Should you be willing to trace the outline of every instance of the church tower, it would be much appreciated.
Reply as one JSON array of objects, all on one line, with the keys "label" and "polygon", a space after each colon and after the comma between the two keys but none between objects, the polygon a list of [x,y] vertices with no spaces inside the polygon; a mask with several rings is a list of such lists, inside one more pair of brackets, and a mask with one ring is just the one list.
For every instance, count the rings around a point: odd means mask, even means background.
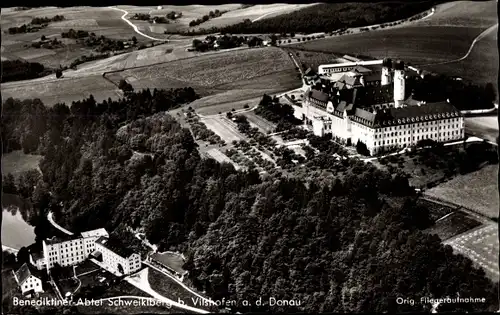
[{"label": "church tower", "polygon": [[403,62],[398,60],[394,65],[394,99],[395,107],[401,107],[403,104],[404,99],[405,101],[405,75],[404,64]]},{"label": "church tower", "polygon": [[382,65],[383,65],[382,69],[381,84],[382,86],[390,84],[392,80],[391,75],[392,62],[391,59],[387,58],[386,57],[383,61]]}]

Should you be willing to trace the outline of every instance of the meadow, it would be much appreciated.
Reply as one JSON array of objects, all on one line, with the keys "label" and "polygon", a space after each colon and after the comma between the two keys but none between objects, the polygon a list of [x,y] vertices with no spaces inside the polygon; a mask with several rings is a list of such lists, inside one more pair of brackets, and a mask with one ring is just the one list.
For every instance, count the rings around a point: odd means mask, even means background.
[{"label": "meadow", "polygon": [[480,28],[462,28],[458,29],[454,27],[428,26],[419,27],[411,25],[410,26],[377,31],[352,34],[322,39],[294,45],[287,46],[293,48],[297,48],[325,53],[329,53],[372,56],[370,57],[381,58],[389,57],[395,59],[400,59],[417,65],[448,61],[462,57],[467,51],[474,38],[484,30]]},{"label": "meadow", "polygon": [[101,101],[108,98],[117,99],[123,95],[115,85],[103,78],[102,75],[91,75],[83,77],[55,79],[55,75],[50,76],[34,80],[27,81],[11,82],[2,84],[1,89],[2,97],[5,98],[11,97],[21,99],[26,99],[39,98],[46,106],[52,106],[57,103],[64,103],[69,104],[74,101],[84,99],[92,94],[97,101]]},{"label": "meadow", "polygon": [[1,165],[2,174],[6,175],[10,173],[16,177],[20,175],[22,172],[27,171],[33,169],[39,169],[39,163],[42,157],[41,155],[24,154],[22,150],[18,150],[3,154],[1,161],[2,167]]},{"label": "meadow", "polygon": [[476,136],[493,142],[497,142],[497,139],[499,135],[499,130],[498,117],[493,115],[489,116],[465,117],[465,132]]},{"label": "meadow", "polygon": [[143,67],[109,74],[107,77],[117,83],[122,79],[127,79],[135,89],[148,88],[169,88],[187,86],[193,87],[201,96],[208,97],[215,95],[210,101],[199,101],[192,107],[196,108],[224,103],[237,102],[261,97],[265,93],[276,93],[300,87],[300,79],[292,61],[285,52],[277,48],[258,48],[256,49],[242,49],[208,55],[202,55],[187,59],[182,59],[162,64]]},{"label": "meadow", "polygon": [[500,205],[498,191],[498,164],[496,165],[488,165],[477,171],[463,175],[459,175],[452,179],[433,188],[429,189],[425,192],[426,195],[470,209],[491,218],[498,218]]},{"label": "meadow", "polygon": [[437,222],[431,227],[426,230],[425,231],[431,234],[436,234],[444,241],[449,239],[453,237],[466,232],[481,225],[481,223],[477,221],[471,216],[461,211],[455,211],[450,215]]}]

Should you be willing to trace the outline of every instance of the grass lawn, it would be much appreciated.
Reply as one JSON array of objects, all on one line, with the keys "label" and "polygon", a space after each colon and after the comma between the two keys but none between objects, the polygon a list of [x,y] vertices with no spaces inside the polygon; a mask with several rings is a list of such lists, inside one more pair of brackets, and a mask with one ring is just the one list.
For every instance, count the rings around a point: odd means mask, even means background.
[{"label": "grass lawn", "polygon": [[186,305],[196,307],[200,307],[194,304],[193,300],[196,301],[196,296],[186,290],[181,286],[173,280],[153,268],[149,268],[148,273],[148,280],[152,289],[165,297],[170,299],[174,301],[183,301]]},{"label": "grass lawn", "polygon": [[472,217],[466,213],[459,211],[457,211],[445,218],[439,221],[433,226],[427,229],[426,232],[436,234],[444,241],[454,236],[458,235],[481,225],[481,223],[477,221]]},{"label": "grass lawn", "polygon": [[249,111],[249,112],[242,113],[242,115],[246,116],[249,122],[257,127],[262,133],[267,134],[268,132],[272,132],[276,129],[276,124],[258,115],[253,111]]},{"label": "grass lawn", "polygon": [[96,271],[100,270],[100,267],[98,266],[90,260],[85,260],[85,261],[77,265],[75,269],[76,275],[78,276],[85,273],[92,271]]},{"label": "grass lawn", "polygon": [[1,170],[4,175],[11,173],[15,176],[19,176],[23,172],[32,169],[39,169],[39,163],[42,157],[41,155],[24,154],[22,150],[18,150],[2,155],[2,163]]},{"label": "grass lawn", "polygon": [[446,182],[426,191],[425,194],[451,203],[456,204],[481,213],[491,218],[498,218],[499,211],[498,180],[498,164],[496,165],[488,165],[477,171],[463,175],[459,175],[451,180]]},{"label": "grass lawn", "polygon": [[186,271],[182,268],[184,264],[184,260],[182,258],[179,254],[168,252],[164,252],[166,253],[155,253],[154,255],[154,259],[171,268],[177,272],[181,274],[185,273]]}]

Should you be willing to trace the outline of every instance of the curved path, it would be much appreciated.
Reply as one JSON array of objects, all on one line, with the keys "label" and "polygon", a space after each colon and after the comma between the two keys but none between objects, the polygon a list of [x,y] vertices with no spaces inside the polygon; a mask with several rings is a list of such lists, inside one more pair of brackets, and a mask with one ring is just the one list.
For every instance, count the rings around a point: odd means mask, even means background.
[{"label": "curved path", "polygon": [[168,304],[181,309],[197,313],[204,314],[210,313],[208,311],[189,306],[181,304],[165,297],[161,295],[152,289],[148,281],[148,268],[141,271],[133,276],[128,276],[125,280],[139,289],[166,304]]},{"label": "curved path", "polygon": [[49,212],[47,216],[48,221],[56,228],[63,232],[64,233],[71,236],[73,235],[73,233],[65,229],[56,223],[53,219],[53,213],[51,212]]},{"label": "curved path", "polygon": [[466,54],[462,57],[457,59],[452,60],[443,62],[420,65],[419,64],[420,67],[434,65],[439,65],[457,62],[461,61],[467,58],[470,54],[476,43],[493,31],[494,29],[498,27],[498,23],[497,23],[484,31],[475,38]]},{"label": "curved path", "polygon": [[171,41],[171,40],[155,38],[141,32],[136,25],[135,25],[127,19],[126,20],[126,16],[130,13],[128,11],[114,7],[107,7],[111,9],[120,11],[124,13],[122,17],[120,18],[132,27],[136,33],[144,37],[152,40],[159,41],[167,42]]}]

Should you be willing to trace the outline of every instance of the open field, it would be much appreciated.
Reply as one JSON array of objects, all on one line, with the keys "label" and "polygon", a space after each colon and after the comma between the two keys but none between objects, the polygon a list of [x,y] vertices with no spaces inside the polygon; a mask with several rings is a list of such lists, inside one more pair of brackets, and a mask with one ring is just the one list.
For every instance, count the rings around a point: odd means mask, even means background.
[{"label": "open field", "polygon": [[207,154],[211,157],[220,163],[226,162],[225,163],[233,164],[235,167],[235,169],[239,169],[240,167],[219,150],[214,148],[209,150],[208,149]]},{"label": "open field", "polygon": [[465,132],[490,141],[496,142],[499,134],[498,116],[483,116],[481,117],[465,117]]},{"label": "open field", "polygon": [[160,261],[163,265],[167,266],[180,274],[184,274],[186,271],[182,268],[185,262],[182,257],[182,256],[176,253],[169,252],[166,252],[162,253],[156,253],[155,256],[155,260]]},{"label": "open field", "polygon": [[[195,107],[197,113],[204,115],[213,115],[230,111],[234,108],[236,110],[244,109],[245,105],[247,105],[251,108],[257,105],[262,98],[262,93],[265,93],[265,90],[260,91],[252,90],[234,90],[205,97],[204,97],[190,104],[194,109]],[[247,99],[246,97],[252,97]]]},{"label": "open field", "polygon": [[249,111],[242,114],[243,115],[247,117],[249,122],[257,127],[259,130],[265,134],[269,132],[273,132],[276,128],[276,124],[273,123],[258,115],[253,111]]},{"label": "open field", "polygon": [[497,102],[498,100],[498,79],[499,61],[497,41],[498,25],[496,27],[489,30],[487,34],[483,37],[475,44],[467,58],[459,61],[443,64],[427,65],[421,67],[431,71],[448,75],[462,77],[471,80],[477,84],[481,84],[492,83],[497,92]]},{"label": "open field", "polygon": [[438,199],[465,207],[480,213],[491,218],[498,218],[500,204],[499,200],[497,183],[498,179],[498,165],[488,165],[475,172],[463,175],[459,175],[451,180],[446,182],[426,191],[425,194]]},{"label": "open field", "polygon": [[429,215],[432,221],[434,222],[455,211],[456,209],[446,206],[435,203],[422,199],[418,199],[417,204],[419,206],[423,206],[428,208],[429,210]]},{"label": "open field", "polygon": [[41,155],[24,154],[22,150],[14,151],[2,155],[1,164],[2,164],[1,169],[4,175],[10,173],[16,176],[20,175],[23,172],[32,169],[39,169],[39,163],[42,157]]},{"label": "open field", "polygon": [[126,70],[120,73],[121,77],[134,76],[139,80],[150,79],[155,80],[167,77],[197,85],[209,87],[216,87],[220,85],[236,82],[262,76],[289,69],[294,69],[293,64],[284,51],[277,48],[258,48],[256,49],[247,49],[230,52],[221,53],[214,55],[204,55],[186,60],[179,60],[159,65],[134,69]]},{"label": "open field", "polygon": [[[201,96],[208,96],[208,98],[194,102],[191,106],[195,108],[244,101],[260,97],[265,93],[271,94],[286,91],[300,86],[300,80],[292,62],[285,52],[277,48],[259,48],[257,49],[243,49],[209,55],[203,55],[193,58],[178,60],[158,65],[137,68],[109,74],[108,78],[118,83],[120,79],[134,78],[131,83],[135,89],[148,88],[171,88],[189,86],[193,87]],[[224,110],[219,108],[215,113]]]},{"label": "open field", "polygon": [[489,278],[498,283],[500,274],[498,265],[500,248],[499,247],[498,228],[498,224],[492,224],[483,226],[444,243],[451,245],[456,252],[468,257],[474,262],[477,267],[482,267]]},{"label": "open field", "polygon": [[123,96],[114,84],[104,79],[101,75],[95,75],[84,77],[55,79],[52,75],[40,79],[25,81],[12,82],[6,83],[1,86],[2,97],[6,98],[10,97],[22,99],[33,98],[39,98],[46,106],[51,106],[59,102],[63,102],[69,104],[73,101],[80,100],[92,94],[97,101],[101,101],[109,98],[116,99]]},{"label": "open field", "polygon": [[256,5],[242,9],[234,10],[226,13],[219,17],[210,20],[194,28],[197,29],[204,28],[207,29],[213,27],[221,27],[242,22],[246,19],[253,21],[289,13],[315,4],[294,4],[274,3],[276,4]]},{"label": "open field", "polygon": [[455,26],[467,25],[467,27],[477,27],[485,29],[498,22],[497,9],[497,1],[455,1],[437,5],[435,14],[424,20],[416,21],[415,24],[420,25]]},{"label": "open field", "polygon": [[420,26],[408,25],[410,26],[398,28],[333,37],[289,46],[315,51],[330,53],[371,56],[377,58],[382,58],[389,57],[394,59],[399,58],[405,61],[415,64],[426,64],[446,61],[461,58],[468,50],[475,37],[479,35],[483,30],[482,28],[469,28],[463,27],[458,29],[450,26]]},{"label": "open field", "polygon": [[148,271],[148,280],[150,285],[153,290],[167,298],[177,302],[179,301],[183,301],[185,305],[196,307],[200,307],[199,305],[197,306],[193,303],[195,302],[197,297],[185,289],[179,284],[162,273],[150,267]]},{"label": "open field", "polygon": [[238,130],[231,125],[225,118],[221,117],[212,117],[210,118],[202,118],[201,121],[210,129],[215,133],[221,137],[226,143],[230,143],[235,140],[238,141],[246,139],[242,134],[240,134]]},{"label": "open field", "polygon": [[450,215],[435,223],[435,225],[427,229],[426,232],[436,234],[444,241],[477,227],[481,225],[481,223],[477,221],[471,216],[461,211],[455,211]]}]

